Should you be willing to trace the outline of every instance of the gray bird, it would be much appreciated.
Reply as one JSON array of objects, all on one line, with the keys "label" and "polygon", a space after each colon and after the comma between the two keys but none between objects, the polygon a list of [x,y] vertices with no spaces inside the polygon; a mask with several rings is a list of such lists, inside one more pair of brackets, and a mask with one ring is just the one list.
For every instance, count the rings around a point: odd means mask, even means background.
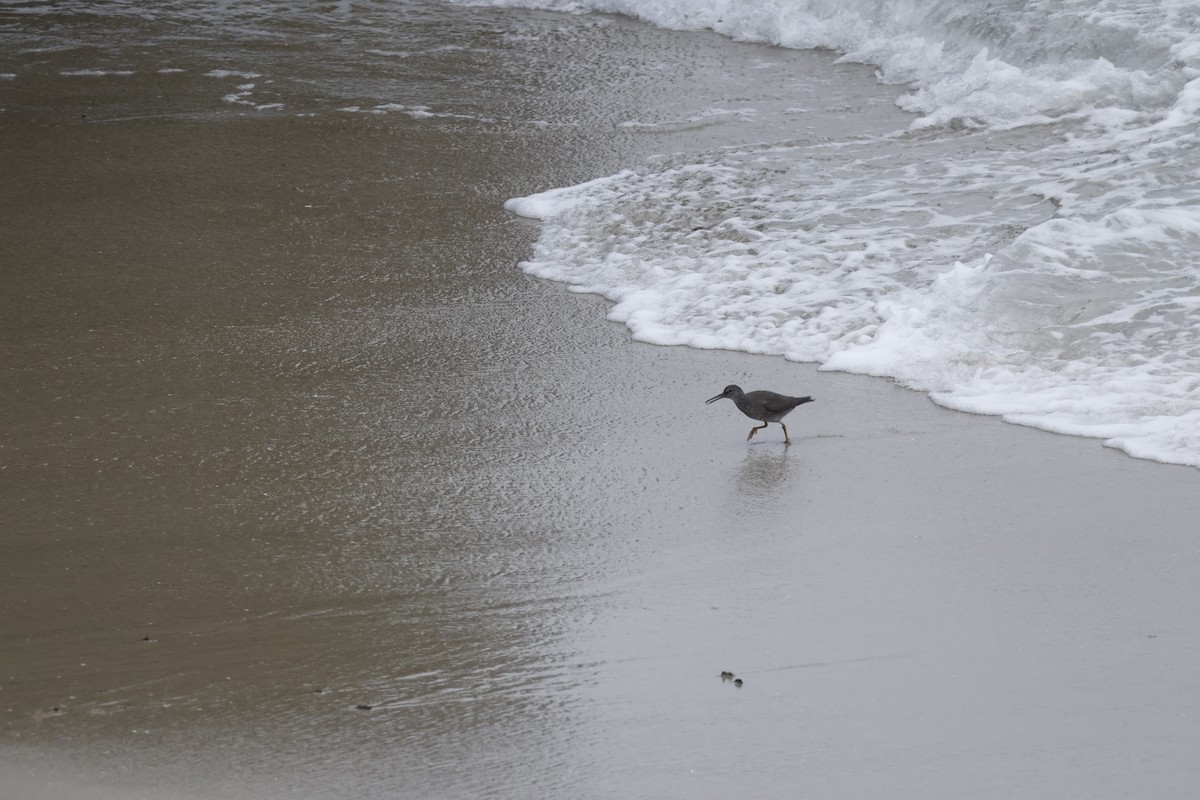
[{"label": "gray bird", "polygon": [[765,428],[772,422],[778,422],[783,429],[786,444],[790,444],[786,426],[781,420],[797,406],[814,401],[812,397],[790,397],[769,391],[761,390],[746,392],[736,385],[729,385],[718,395],[707,400],[706,405],[724,398],[730,398],[746,416],[763,422],[764,425],[752,427],[746,441],[750,441],[758,430]]}]

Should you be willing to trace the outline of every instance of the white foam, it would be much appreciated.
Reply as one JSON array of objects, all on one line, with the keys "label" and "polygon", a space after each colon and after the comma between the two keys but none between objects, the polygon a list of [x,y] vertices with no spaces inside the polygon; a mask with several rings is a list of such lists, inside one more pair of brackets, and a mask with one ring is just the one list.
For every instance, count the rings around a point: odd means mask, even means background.
[{"label": "white foam", "polygon": [[830,47],[879,66],[885,80],[906,82],[897,103],[918,115],[911,134],[810,145],[746,146],[508,201],[509,211],[543,220],[543,231],[525,270],[611,299],[611,315],[645,342],[736,349],[820,363],[822,368],[891,377],[949,407],[1067,434],[1096,437],[1137,457],[1200,467],[1200,275],[1194,266],[1200,240],[1200,38],[1184,0],[1063,0],[1054,4],[964,4],[943,0],[795,2],[783,7],[715,1],[684,6],[663,0],[613,0],[592,4],[540,3],[546,7],[616,11],[675,28],[710,28],[739,38],[799,47]]},{"label": "white foam", "polygon": [[681,119],[658,121],[626,120],[618,125],[623,128],[653,132],[675,131],[702,128],[729,120],[737,119],[744,120],[757,116],[759,112],[753,108],[729,109],[713,108]]},{"label": "white foam", "polygon": [[252,83],[244,83],[236,87],[238,91],[224,95],[223,101],[229,104],[249,107],[257,111],[271,111],[284,109],[285,105],[278,102],[260,103],[250,99],[257,84]]},{"label": "white foam", "polygon": [[84,69],[62,70],[58,73],[63,76],[72,77],[100,77],[115,76],[124,77],[134,75],[136,71],[130,70],[113,70],[94,68],[86,68]]},{"label": "white foam", "polygon": [[237,78],[249,80],[261,77],[259,73],[252,72],[220,69],[214,69],[202,74],[207,77],[220,78]]},{"label": "white foam", "polygon": [[395,113],[399,113],[415,119],[440,119],[463,120],[487,123],[496,121],[492,119],[448,112],[434,112],[428,106],[420,105],[408,105],[393,103],[383,103],[366,108],[355,105],[342,107],[337,110],[346,113],[358,113],[380,115]]}]

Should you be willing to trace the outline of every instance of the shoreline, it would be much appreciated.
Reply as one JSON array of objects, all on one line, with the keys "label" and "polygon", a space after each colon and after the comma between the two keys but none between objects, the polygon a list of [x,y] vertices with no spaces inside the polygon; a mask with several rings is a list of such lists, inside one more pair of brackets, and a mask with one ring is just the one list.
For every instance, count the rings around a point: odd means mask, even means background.
[{"label": "shoreline", "polygon": [[[9,126],[35,212],[0,224],[26,272],[5,313],[22,404],[7,408],[3,468],[9,561],[0,570],[5,660],[0,708],[0,790],[41,800],[530,797],[564,799],[845,797],[1186,796],[1200,777],[1191,754],[1200,734],[1193,664],[1200,658],[1196,474],[992,418],[946,409],[895,382],[740,352],[645,345],[607,316],[610,303],[519,272],[535,231],[501,206],[533,184],[578,180],[672,146],[706,148],[760,129],[739,123],[643,139],[616,124],[655,108],[668,121],[717,104],[702,88],[794,74],[845,92],[809,121],[834,127],[893,113],[867,70],[808,55],[597,18],[432,9],[428,72],[463,94],[475,116],[246,117],[128,121],[113,125]],[[457,46],[496,47],[501,25],[554,47],[542,96],[524,97],[525,65],[502,76],[519,109],[496,98],[497,58],[464,90]],[[791,446],[774,425],[746,442],[750,422],[729,404],[703,403],[730,383],[816,398],[787,417]],[[200,76],[169,104],[201,104],[213,88]],[[598,74],[614,82],[599,105],[589,92]],[[663,79],[645,64],[686,64]],[[559,115],[573,126],[529,125]],[[55,180],[33,180],[52,163]]]}]

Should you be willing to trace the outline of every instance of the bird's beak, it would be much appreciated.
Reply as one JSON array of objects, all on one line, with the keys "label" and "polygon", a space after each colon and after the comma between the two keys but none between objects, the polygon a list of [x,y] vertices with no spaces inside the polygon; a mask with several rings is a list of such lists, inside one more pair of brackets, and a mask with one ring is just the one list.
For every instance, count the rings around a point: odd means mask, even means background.
[{"label": "bird's beak", "polygon": [[706,404],[710,404],[715,401],[724,398],[725,396],[724,394],[720,394],[716,396],[709,399],[705,401]]}]

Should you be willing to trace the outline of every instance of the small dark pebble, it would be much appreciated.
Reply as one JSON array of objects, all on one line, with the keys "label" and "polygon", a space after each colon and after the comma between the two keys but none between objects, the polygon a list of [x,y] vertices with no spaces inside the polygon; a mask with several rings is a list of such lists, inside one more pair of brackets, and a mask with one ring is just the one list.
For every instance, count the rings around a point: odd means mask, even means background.
[{"label": "small dark pebble", "polygon": [[373,706],[368,704],[357,704],[356,707],[357,710],[372,710]]},{"label": "small dark pebble", "polygon": [[734,679],[734,673],[727,671],[722,671],[720,675],[722,681],[728,681]]},{"label": "small dark pebble", "polygon": [[743,683],[742,679],[735,679],[733,683],[736,687],[740,688],[743,684]]}]

